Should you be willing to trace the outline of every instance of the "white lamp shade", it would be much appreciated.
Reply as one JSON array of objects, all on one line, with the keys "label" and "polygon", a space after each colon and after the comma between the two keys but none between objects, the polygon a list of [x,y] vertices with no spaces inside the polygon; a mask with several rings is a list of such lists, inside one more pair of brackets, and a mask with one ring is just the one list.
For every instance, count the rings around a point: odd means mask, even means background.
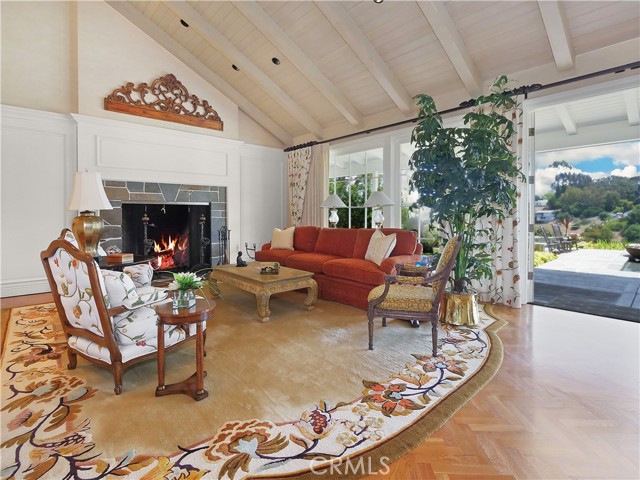
[{"label": "white lamp shade", "polygon": [[68,208],[70,210],[86,211],[107,210],[113,209],[108,199],[102,183],[101,174],[98,172],[88,172],[76,172],[72,193]]},{"label": "white lamp shade", "polygon": [[364,206],[367,207],[390,206],[395,204],[383,191],[376,191],[371,194],[369,198],[365,201]]},{"label": "white lamp shade", "polygon": [[338,195],[334,193],[330,195],[324,200],[320,206],[320,207],[325,208],[347,208],[347,205],[342,201]]}]

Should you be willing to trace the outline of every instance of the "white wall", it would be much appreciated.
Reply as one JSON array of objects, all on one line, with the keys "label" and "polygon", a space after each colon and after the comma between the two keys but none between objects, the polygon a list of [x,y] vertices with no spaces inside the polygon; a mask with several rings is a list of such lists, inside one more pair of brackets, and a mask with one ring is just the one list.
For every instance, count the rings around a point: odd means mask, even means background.
[{"label": "white wall", "polygon": [[[104,2],[4,2],[0,5],[2,26],[1,37],[2,169],[0,297],[48,291],[38,254],[71,222],[75,213],[66,211],[74,171],[83,169],[100,171],[104,179],[150,181],[227,187],[228,227],[231,231],[230,250],[244,250],[244,242],[267,242],[274,226],[283,225],[286,184],[283,173],[286,158],[279,141],[249,117],[200,76],[179,61]],[[102,108],[104,97],[127,82],[148,82],[172,72],[192,93],[209,102],[224,121],[224,132],[106,111]],[[266,146],[246,145],[245,141]]]},{"label": "white wall", "polygon": [[1,2],[1,55],[2,63],[1,74],[2,86],[0,100],[4,104],[61,113],[75,112],[74,105],[76,83],[73,76],[72,61],[72,46],[74,26],[72,4],[68,2]]},{"label": "white wall", "polygon": [[70,116],[4,106],[1,113],[2,127],[2,138],[0,163],[1,197],[0,206],[2,210],[0,226],[0,297],[49,291],[39,255],[52,240],[57,237],[65,226],[69,226],[73,215],[66,209],[76,168],[75,125]]},{"label": "white wall", "polygon": [[255,243],[258,250],[265,243],[271,241],[273,227],[284,229],[287,225],[286,211],[287,193],[287,156],[279,149],[272,149],[248,145],[244,145],[241,149],[241,179],[240,183],[241,201],[241,208],[240,217],[242,221],[240,248],[244,252],[245,241],[250,247]]},{"label": "white wall", "polygon": [[[238,108],[209,83],[198,75],[104,2],[79,2],[77,6],[78,14],[78,113],[88,115],[197,133],[202,135],[238,139]],[[224,122],[224,128],[222,132],[179,124],[169,123],[165,121],[133,116],[104,110],[103,99],[115,89],[131,82],[137,85],[142,82],[150,83],[155,79],[169,73],[174,74],[186,87],[190,93],[208,101]]]}]

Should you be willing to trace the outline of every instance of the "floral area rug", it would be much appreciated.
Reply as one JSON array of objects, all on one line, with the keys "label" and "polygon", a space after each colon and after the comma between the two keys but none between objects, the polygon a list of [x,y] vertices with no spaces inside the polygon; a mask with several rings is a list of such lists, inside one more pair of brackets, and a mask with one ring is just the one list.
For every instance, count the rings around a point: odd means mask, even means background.
[{"label": "floral area rug", "polygon": [[[91,431],[109,419],[108,415],[87,416],[88,406],[97,399],[99,390],[75,370],[67,370],[66,345],[54,304],[13,309],[3,350],[1,422],[2,479],[95,479],[106,478],[175,479],[320,478],[358,478],[384,468],[438,429],[495,374],[502,360],[502,346],[496,332],[505,322],[493,318],[481,310],[481,324],[473,328],[444,327],[440,330],[438,356],[431,356],[429,343],[420,351],[407,351],[403,368],[386,378],[361,378],[361,394],[356,398],[345,398],[335,402],[321,401],[300,411],[290,411],[290,421],[275,422],[267,418],[227,420],[218,428],[210,430],[203,424],[199,442],[183,446],[178,438],[171,452],[146,452],[121,440],[121,456],[105,455]],[[150,395],[145,407],[149,415],[164,406]],[[125,402],[126,396],[112,397]],[[360,326],[366,331],[366,321]]]}]

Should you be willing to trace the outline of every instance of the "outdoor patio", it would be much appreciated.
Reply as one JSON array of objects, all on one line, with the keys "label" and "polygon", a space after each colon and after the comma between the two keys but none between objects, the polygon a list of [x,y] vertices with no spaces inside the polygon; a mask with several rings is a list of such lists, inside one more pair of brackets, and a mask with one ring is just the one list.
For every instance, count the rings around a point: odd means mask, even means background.
[{"label": "outdoor patio", "polygon": [[534,268],[534,303],[538,305],[639,322],[640,318],[640,262],[632,262],[625,250],[601,250],[581,249],[560,254],[557,259]]}]

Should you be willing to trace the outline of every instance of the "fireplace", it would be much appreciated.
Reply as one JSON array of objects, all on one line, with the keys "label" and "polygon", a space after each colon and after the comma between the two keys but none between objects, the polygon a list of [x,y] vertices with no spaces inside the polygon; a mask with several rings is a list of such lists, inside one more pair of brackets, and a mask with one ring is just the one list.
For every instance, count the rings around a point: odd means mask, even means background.
[{"label": "fireplace", "polygon": [[148,253],[162,257],[155,268],[178,271],[193,270],[201,265],[215,265],[229,262],[227,241],[226,187],[105,180],[104,184],[107,195],[114,209],[99,212],[106,224],[100,245],[107,251],[114,250],[141,255]]},{"label": "fireplace", "polygon": [[210,205],[206,203],[172,204],[155,204],[122,202],[122,237],[123,251],[141,255],[155,255],[157,260],[154,268],[158,270],[188,270],[198,265],[206,265],[211,263],[210,212]]}]

